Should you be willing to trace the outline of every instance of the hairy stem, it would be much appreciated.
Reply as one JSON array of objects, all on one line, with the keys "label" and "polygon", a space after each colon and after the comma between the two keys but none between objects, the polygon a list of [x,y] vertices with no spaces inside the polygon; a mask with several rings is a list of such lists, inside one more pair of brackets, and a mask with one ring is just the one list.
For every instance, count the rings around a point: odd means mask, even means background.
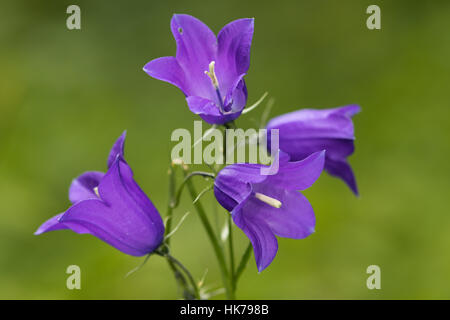
[{"label": "hairy stem", "polygon": [[[199,200],[193,204],[207,233],[209,239],[213,247],[216,257],[218,261],[224,286],[226,291],[227,297],[229,300],[232,297],[229,280],[229,274],[227,269],[223,251],[207,217],[206,213]],[[193,201],[197,198],[197,193],[193,184],[190,179],[185,179],[187,187]]]}]

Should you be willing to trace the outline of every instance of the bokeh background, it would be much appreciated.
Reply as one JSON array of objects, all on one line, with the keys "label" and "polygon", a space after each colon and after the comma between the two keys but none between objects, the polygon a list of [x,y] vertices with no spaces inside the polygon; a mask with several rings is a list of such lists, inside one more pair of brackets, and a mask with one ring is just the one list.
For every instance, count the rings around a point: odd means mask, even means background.
[{"label": "bokeh background", "polygon": [[[270,267],[258,275],[253,257],[239,284],[238,298],[251,299],[437,299],[450,298],[450,222],[449,201],[450,180],[449,163],[450,3],[446,1],[240,1],[19,1],[1,2],[0,18],[0,299],[171,299],[177,297],[176,285],[164,261],[153,256],[142,270],[125,279],[125,274],[143,260],[125,255],[91,236],[62,231],[34,237],[33,233],[44,220],[68,208],[67,190],[72,179],[86,170],[104,170],[107,155],[112,144],[124,129],[128,130],[126,155],[137,180],[164,215],[167,199],[167,172],[171,147],[170,134],[176,128],[192,128],[197,117],[189,112],[181,92],[168,84],[152,79],[141,70],[144,64],[153,58],[175,54],[175,43],[168,27],[172,13],[188,13],[200,18],[217,33],[223,25],[237,18],[256,17],[250,70],[246,78],[250,104],[267,91],[275,100],[272,116],[306,107],[327,108],[353,103],[361,104],[363,111],[354,118],[356,129],[356,153],[349,159],[356,173],[361,195],[356,199],[342,182],[325,174],[306,193],[315,210],[317,218],[316,233],[304,240],[279,239],[279,254]],[[206,281],[211,286],[221,285],[218,268],[210,245],[196,215],[191,213],[173,240],[172,253],[186,264],[198,279],[208,269]],[[80,265],[82,273],[82,289],[70,291],[66,287],[66,267],[71,264]],[[371,31],[366,28],[366,7],[371,4],[381,5],[382,29]],[[66,8],[70,3],[81,6],[82,29],[70,31],[66,27]],[[366,268],[373,263],[381,267],[381,290],[368,290]],[[261,108],[237,120],[239,126],[250,127],[261,114]],[[238,256],[247,242],[242,232],[235,228]],[[183,199],[183,205],[176,213],[177,218],[191,208],[188,199]],[[209,194],[203,200],[212,218],[213,199]]]}]

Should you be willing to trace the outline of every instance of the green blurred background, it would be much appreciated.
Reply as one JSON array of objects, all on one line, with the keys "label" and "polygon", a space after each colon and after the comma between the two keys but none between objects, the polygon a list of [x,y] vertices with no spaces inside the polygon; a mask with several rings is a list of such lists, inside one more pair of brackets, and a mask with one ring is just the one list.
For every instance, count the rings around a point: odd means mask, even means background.
[{"label": "green blurred background", "polygon": [[[175,283],[164,261],[153,256],[144,268],[126,279],[124,275],[143,260],[125,255],[91,236],[81,236],[68,231],[53,232],[36,237],[32,234],[42,222],[69,207],[67,192],[72,178],[87,170],[104,170],[107,155],[112,144],[124,129],[128,130],[126,155],[137,180],[164,215],[167,198],[167,168],[171,148],[170,135],[175,128],[192,128],[197,117],[190,113],[181,92],[168,84],[152,79],[141,70],[144,64],[154,58],[174,54],[176,49],[169,26],[172,13],[188,13],[200,18],[217,33],[223,25],[237,18],[255,17],[255,35],[253,41],[251,67],[246,78],[250,104],[267,91],[276,99],[271,116],[306,107],[327,108],[353,103],[361,104],[363,112],[355,117],[356,153],[349,159],[356,173],[361,195],[356,199],[342,182],[325,174],[306,194],[315,209],[317,220],[316,233],[304,240],[279,239],[279,253],[270,267],[259,275],[252,258],[239,284],[238,299],[339,299],[450,298],[450,216],[448,211],[450,183],[449,164],[450,2],[446,1],[225,1],[100,1],[2,1],[0,16],[0,298],[48,299],[168,299],[178,297]],[[173,240],[172,253],[186,264],[198,279],[208,269],[207,284],[220,285],[219,271],[210,245],[196,215],[192,213]],[[80,265],[82,274],[82,289],[70,291],[66,287],[66,267],[71,264]],[[66,27],[66,8],[70,3],[81,6],[82,29],[70,31]],[[366,29],[366,7],[371,4],[381,5],[382,30]],[[381,290],[368,290],[366,268],[373,263],[381,267]],[[260,109],[238,119],[238,126],[248,127],[261,115]],[[234,229],[240,254],[247,241],[240,230]],[[183,206],[175,212],[178,218],[190,208],[188,199],[184,199]],[[214,207],[211,194],[203,200],[207,208]]]}]

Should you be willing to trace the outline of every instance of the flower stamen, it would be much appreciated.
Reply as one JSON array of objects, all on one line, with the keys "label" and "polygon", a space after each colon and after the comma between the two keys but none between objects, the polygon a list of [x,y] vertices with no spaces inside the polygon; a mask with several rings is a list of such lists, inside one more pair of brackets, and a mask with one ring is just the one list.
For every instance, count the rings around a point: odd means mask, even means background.
[{"label": "flower stamen", "polygon": [[261,193],[256,192],[255,195],[256,198],[261,201],[275,208],[280,208],[282,205],[281,201],[277,200],[277,199],[270,197]]},{"label": "flower stamen", "polygon": [[215,61],[211,61],[209,65],[209,71],[205,71],[205,74],[209,76],[214,87],[219,101],[219,108],[222,114],[226,113],[224,102],[220,93],[219,87],[219,83],[215,73]]},{"label": "flower stamen", "polygon": [[98,187],[94,187],[93,190],[97,197],[100,198],[99,191],[98,192]]},{"label": "flower stamen", "polygon": [[214,87],[217,89],[219,88],[219,84],[215,73],[215,61],[211,61],[209,65],[209,72],[207,71],[205,71],[205,75],[206,74],[209,76]]}]

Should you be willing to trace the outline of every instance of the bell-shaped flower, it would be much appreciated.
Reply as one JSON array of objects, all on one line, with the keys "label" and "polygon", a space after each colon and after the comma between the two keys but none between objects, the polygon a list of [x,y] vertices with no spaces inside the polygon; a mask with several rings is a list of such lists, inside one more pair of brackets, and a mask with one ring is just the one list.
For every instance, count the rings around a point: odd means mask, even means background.
[{"label": "bell-shaped flower", "polygon": [[40,226],[34,234],[38,235],[45,232],[64,229],[69,229],[80,234],[90,234],[100,239],[124,253],[135,256],[143,256],[155,250],[163,242],[164,226],[162,220],[157,210],[150,200],[133,179],[133,172],[124,159],[123,153],[125,138],[125,132],[119,138],[114,145],[108,158],[108,169],[106,173],[92,171],[85,173],[73,180],[69,190],[69,196],[72,206],[66,211],[51,218]]},{"label": "bell-shaped flower", "polygon": [[[329,174],[341,178],[350,188],[358,196],[358,190],[355,177],[351,167],[347,161],[347,157],[351,155],[354,151],[354,128],[352,120],[352,116],[361,111],[359,105],[351,105],[337,108],[316,110],[314,109],[304,109],[279,116],[272,119],[268,122],[267,127],[268,133],[272,129],[279,129],[279,148],[290,155],[291,160],[300,160],[319,150],[326,150],[325,169]],[[267,134],[269,151],[271,144],[271,134]]]},{"label": "bell-shaped flower", "polygon": [[227,24],[219,33],[217,37],[204,23],[192,16],[183,14],[175,14],[171,21],[171,30],[176,41],[177,49],[175,57],[162,57],[151,61],[145,65],[144,71],[154,78],[167,82],[176,86],[185,94],[189,108],[194,114],[198,114],[202,119],[211,124],[223,124],[238,118],[247,102],[247,89],[243,78],[247,72],[250,64],[250,50],[254,27],[254,19],[240,19]]},{"label": "bell-shaped flower", "polygon": [[273,261],[278,249],[278,244],[276,236],[297,239],[305,238],[315,231],[315,218],[313,209],[308,201],[298,190],[303,190],[308,188],[318,179],[323,169],[325,157],[325,151],[313,154],[301,161],[289,162],[289,157],[285,154],[281,154],[279,158],[279,171],[273,175],[261,175],[261,167],[267,167],[259,164],[248,164],[240,163],[227,166],[218,173],[214,183],[214,191],[217,201],[227,210],[231,213],[234,222],[246,235],[252,243],[257,267],[260,273]]}]

